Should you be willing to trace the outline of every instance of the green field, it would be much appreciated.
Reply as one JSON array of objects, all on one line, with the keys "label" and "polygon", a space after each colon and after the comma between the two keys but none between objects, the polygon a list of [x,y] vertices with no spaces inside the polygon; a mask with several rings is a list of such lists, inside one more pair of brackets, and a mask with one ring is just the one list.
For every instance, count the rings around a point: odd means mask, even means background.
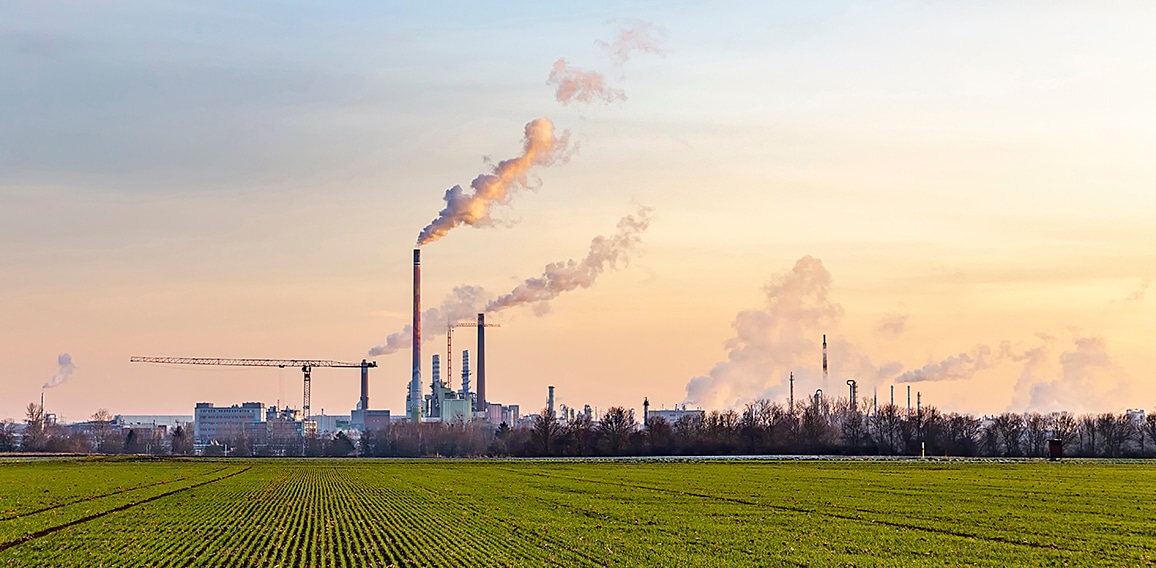
[{"label": "green field", "polygon": [[1147,464],[833,461],[631,462],[281,460],[165,461],[87,459],[71,461],[0,462],[0,566],[541,566],[545,565],[720,566],[831,565],[876,566],[941,565],[1151,565],[1156,553],[1156,467]]}]

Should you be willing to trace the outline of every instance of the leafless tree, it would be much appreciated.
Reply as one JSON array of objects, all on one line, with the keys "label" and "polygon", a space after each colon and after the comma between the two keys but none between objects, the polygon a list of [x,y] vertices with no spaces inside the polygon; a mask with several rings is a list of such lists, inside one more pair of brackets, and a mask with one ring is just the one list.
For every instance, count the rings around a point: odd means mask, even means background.
[{"label": "leafless tree", "polygon": [[[601,438],[605,440],[609,451],[611,455],[620,455],[624,449],[629,435],[634,429],[636,425],[632,409],[628,410],[623,407],[611,407],[604,415],[596,427]],[[730,410],[731,415],[735,413]]]},{"label": "leafless tree", "polygon": [[1034,457],[1040,457],[1044,455],[1049,432],[1050,422],[1048,417],[1037,412],[1032,412],[1024,415],[1024,421],[1025,435],[1027,443],[1027,455]]}]

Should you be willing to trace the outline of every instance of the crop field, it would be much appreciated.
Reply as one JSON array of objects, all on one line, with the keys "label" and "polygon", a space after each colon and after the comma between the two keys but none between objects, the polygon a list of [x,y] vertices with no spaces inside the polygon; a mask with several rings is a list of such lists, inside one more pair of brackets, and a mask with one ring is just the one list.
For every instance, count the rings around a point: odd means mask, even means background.
[{"label": "crop field", "polygon": [[1156,556],[1156,466],[1142,463],[1048,462],[749,461],[643,462],[280,460],[145,460],[83,459],[0,463],[0,566],[534,566],[557,565],[669,566],[1152,565]]}]

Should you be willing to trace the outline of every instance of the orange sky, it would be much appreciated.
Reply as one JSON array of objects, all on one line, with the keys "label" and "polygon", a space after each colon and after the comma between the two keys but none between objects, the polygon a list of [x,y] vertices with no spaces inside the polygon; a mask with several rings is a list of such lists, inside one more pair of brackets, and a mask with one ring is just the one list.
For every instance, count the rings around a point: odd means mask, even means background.
[{"label": "orange sky", "polygon": [[[526,188],[493,209],[494,227],[458,227],[422,252],[427,307],[458,285],[477,285],[497,297],[552,262],[583,258],[594,236],[613,234],[617,220],[645,204],[654,217],[629,265],[603,273],[592,287],[561,294],[543,316],[527,306],[497,314],[488,345],[489,399],[536,411],[555,384],[560,402],[576,406],[700,404],[714,408],[781,394],[787,371],[797,371],[797,393],[818,388],[818,343],[824,331],[839,348],[829,390],[844,394],[843,379],[858,378],[861,395],[886,391],[904,373],[986,346],[1007,353],[951,380],[913,383],[927,404],[980,414],[1055,407],[1095,411],[1153,406],[1153,300],[1146,292],[1156,264],[1156,132],[1150,5],[998,7],[735,5],[724,11],[694,3],[671,9],[593,5],[573,14],[557,7],[531,7],[522,15],[399,11],[313,13],[300,6],[269,22],[255,7],[237,12],[211,32],[192,24],[220,19],[213,9],[166,9],[128,3],[115,9],[59,14],[34,6],[0,20],[11,45],[0,52],[0,71],[21,89],[0,91],[0,244],[0,417],[19,418],[67,352],[77,367],[66,384],[47,390],[48,410],[77,421],[101,407],[123,414],[190,414],[196,401],[300,404],[300,375],[294,370],[130,366],[129,355],[359,359],[409,320],[410,255],[417,233],[441,211],[443,193],[522,151],[523,126],[548,116],[576,147],[568,162],[533,169]],[[810,255],[831,275],[826,300],[843,315],[823,323],[768,308],[766,290]],[[600,73],[626,100],[561,105],[546,80],[557,58]],[[372,405],[402,414],[410,364],[407,352],[379,358],[370,393]],[[313,412],[347,413],[357,401],[356,372],[318,369],[313,391]],[[621,66],[595,43],[639,22],[652,22],[665,53],[637,52]],[[720,370],[692,397],[686,387],[745,346],[752,361]],[[737,313],[762,310],[751,341],[731,342]],[[455,346],[473,349],[471,332],[461,331]]]}]

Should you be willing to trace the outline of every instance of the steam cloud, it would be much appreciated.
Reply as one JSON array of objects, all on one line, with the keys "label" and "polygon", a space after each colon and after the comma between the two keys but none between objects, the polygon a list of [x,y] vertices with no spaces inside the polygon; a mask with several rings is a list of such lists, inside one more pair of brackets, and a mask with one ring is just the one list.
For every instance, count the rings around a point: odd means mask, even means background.
[{"label": "steam cloud", "polygon": [[493,203],[506,204],[517,189],[530,187],[527,177],[528,171],[534,166],[549,166],[558,161],[565,161],[568,156],[569,133],[565,131],[556,135],[554,123],[544,116],[525,125],[523,152],[520,156],[502,161],[494,167],[492,173],[479,175],[469,184],[473,192],[469,194],[460,186],[456,185],[446,191],[444,198],[446,206],[432,222],[422,230],[416,243],[421,246],[442,238],[451,230],[463,224],[474,226],[486,226],[492,224],[490,209]]},{"label": "steam cloud", "polygon": [[[555,99],[565,106],[573,102],[588,103],[600,101],[608,104],[626,100],[625,91],[609,86],[604,75],[597,71],[572,66],[565,58],[559,58],[554,64],[546,83],[555,87]],[[664,50],[656,36],[658,29],[653,25],[640,21],[632,27],[620,29],[616,39],[611,43],[596,41],[620,67],[631,57],[632,52],[638,51],[656,54],[663,54]]]},{"label": "steam cloud", "polygon": [[580,288],[589,288],[607,268],[616,269],[619,265],[629,263],[629,255],[640,243],[642,233],[646,231],[650,222],[650,209],[643,207],[636,214],[623,217],[617,224],[618,232],[611,236],[597,236],[592,241],[587,256],[580,261],[571,260],[548,264],[540,277],[530,278],[507,294],[488,303],[484,311],[498,311],[528,303],[536,303],[535,312],[541,315],[548,311],[548,302],[563,293]]},{"label": "steam cloud", "polygon": [[[483,304],[485,293],[481,286],[457,286],[442,302],[438,307],[430,308],[422,312],[423,334],[423,343],[437,338],[450,322],[456,322],[472,318]],[[412,325],[407,324],[402,331],[388,335],[385,343],[376,346],[369,350],[368,356],[388,355],[412,346]]]},{"label": "steam cloud", "polygon": [[556,100],[564,105],[568,105],[572,102],[588,103],[599,100],[609,104],[618,101],[623,101],[627,98],[624,91],[607,86],[604,75],[598,72],[570,66],[564,58],[560,58],[555,62],[546,84],[556,86],[555,95]]},{"label": "steam cloud", "polygon": [[1047,412],[1067,410],[1077,412],[1112,409],[1132,394],[1131,383],[1109,354],[1106,341],[1098,337],[1075,337],[1058,358],[1058,367],[1052,354],[1058,346],[1052,337],[1045,345],[1028,351],[1025,365],[1015,386],[1011,409]]},{"label": "steam cloud", "polygon": [[910,370],[899,377],[895,382],[902,383],[910,383],[930,381],[941,381],[964,380],[974,377],[978,372],[992,368],[1005,358],[1011,356],[1010,344],[1004,342],[999,352],[993,352],[992,348],[986,345],[978,345],[968,352],[961,353],[948,357],[942,361],[930,363],[919,369]]},{"label": "steam cloud", "polygon": [[764,308],[740,311],[732,325],[737,335],[725,343],[729,351],[727,361],[716,364],[709,374],[691,379],[687,385],[686,403],[711,408],[732,407],[773,390],[780,390],[787,373],[798,369],[797,379],[814,378],[820,375],[815,366],[819,360],[820,347],[816,341],[825,327],[833,325],[843,316],[843,308],[829,298],[833,278],[819,259],[807,256],[797,261],[790,271],[774,279],[765,287],[766,297]]},{"label": "steam cloud", "polygon": [[661,55],[666,51],[656,36],[661,34],[661,30],[652,24],[645,22],[636,22],[633,27],[620,29],[617,38],[611,43],[600,41],[595,42],[601,47],[620,65],[629,60],[632,52],[637,51]]},{"label": "steam cloud", "polygon": [[[623,217],[617,224],[618,232],[610,237],[598,236],[593,239],[587,256],[580,262],[573,260],[549,264],[541,277],[528,279],[508,294],[488,302],[483,288],[476,286],[458,286],[438,306],[422,312],[423,343],[439,337],[449,323],[472,319],[479,312],[496,312],[528,303],[535,303],[535,310],[540,316],[548,311],[548,301],[565,292],[580,288],[589,288],[607,268],[615,269],[628,262],[630,253],[634,252],[650,222],[650,209],[643,207],[636,214]],[[407,325],[400,331],[389,335],[385,342],[370,349],[367,356],[387,355],[412,347],[412,325]]]},{"label": "steam cloud", "polygon": [[70,354],[65,353],[58,356],[58,360],[59,370],[51,379],[42,386],[42,389],[49,389],[66,383],[74,371],[75,367],[72,361]]}]

